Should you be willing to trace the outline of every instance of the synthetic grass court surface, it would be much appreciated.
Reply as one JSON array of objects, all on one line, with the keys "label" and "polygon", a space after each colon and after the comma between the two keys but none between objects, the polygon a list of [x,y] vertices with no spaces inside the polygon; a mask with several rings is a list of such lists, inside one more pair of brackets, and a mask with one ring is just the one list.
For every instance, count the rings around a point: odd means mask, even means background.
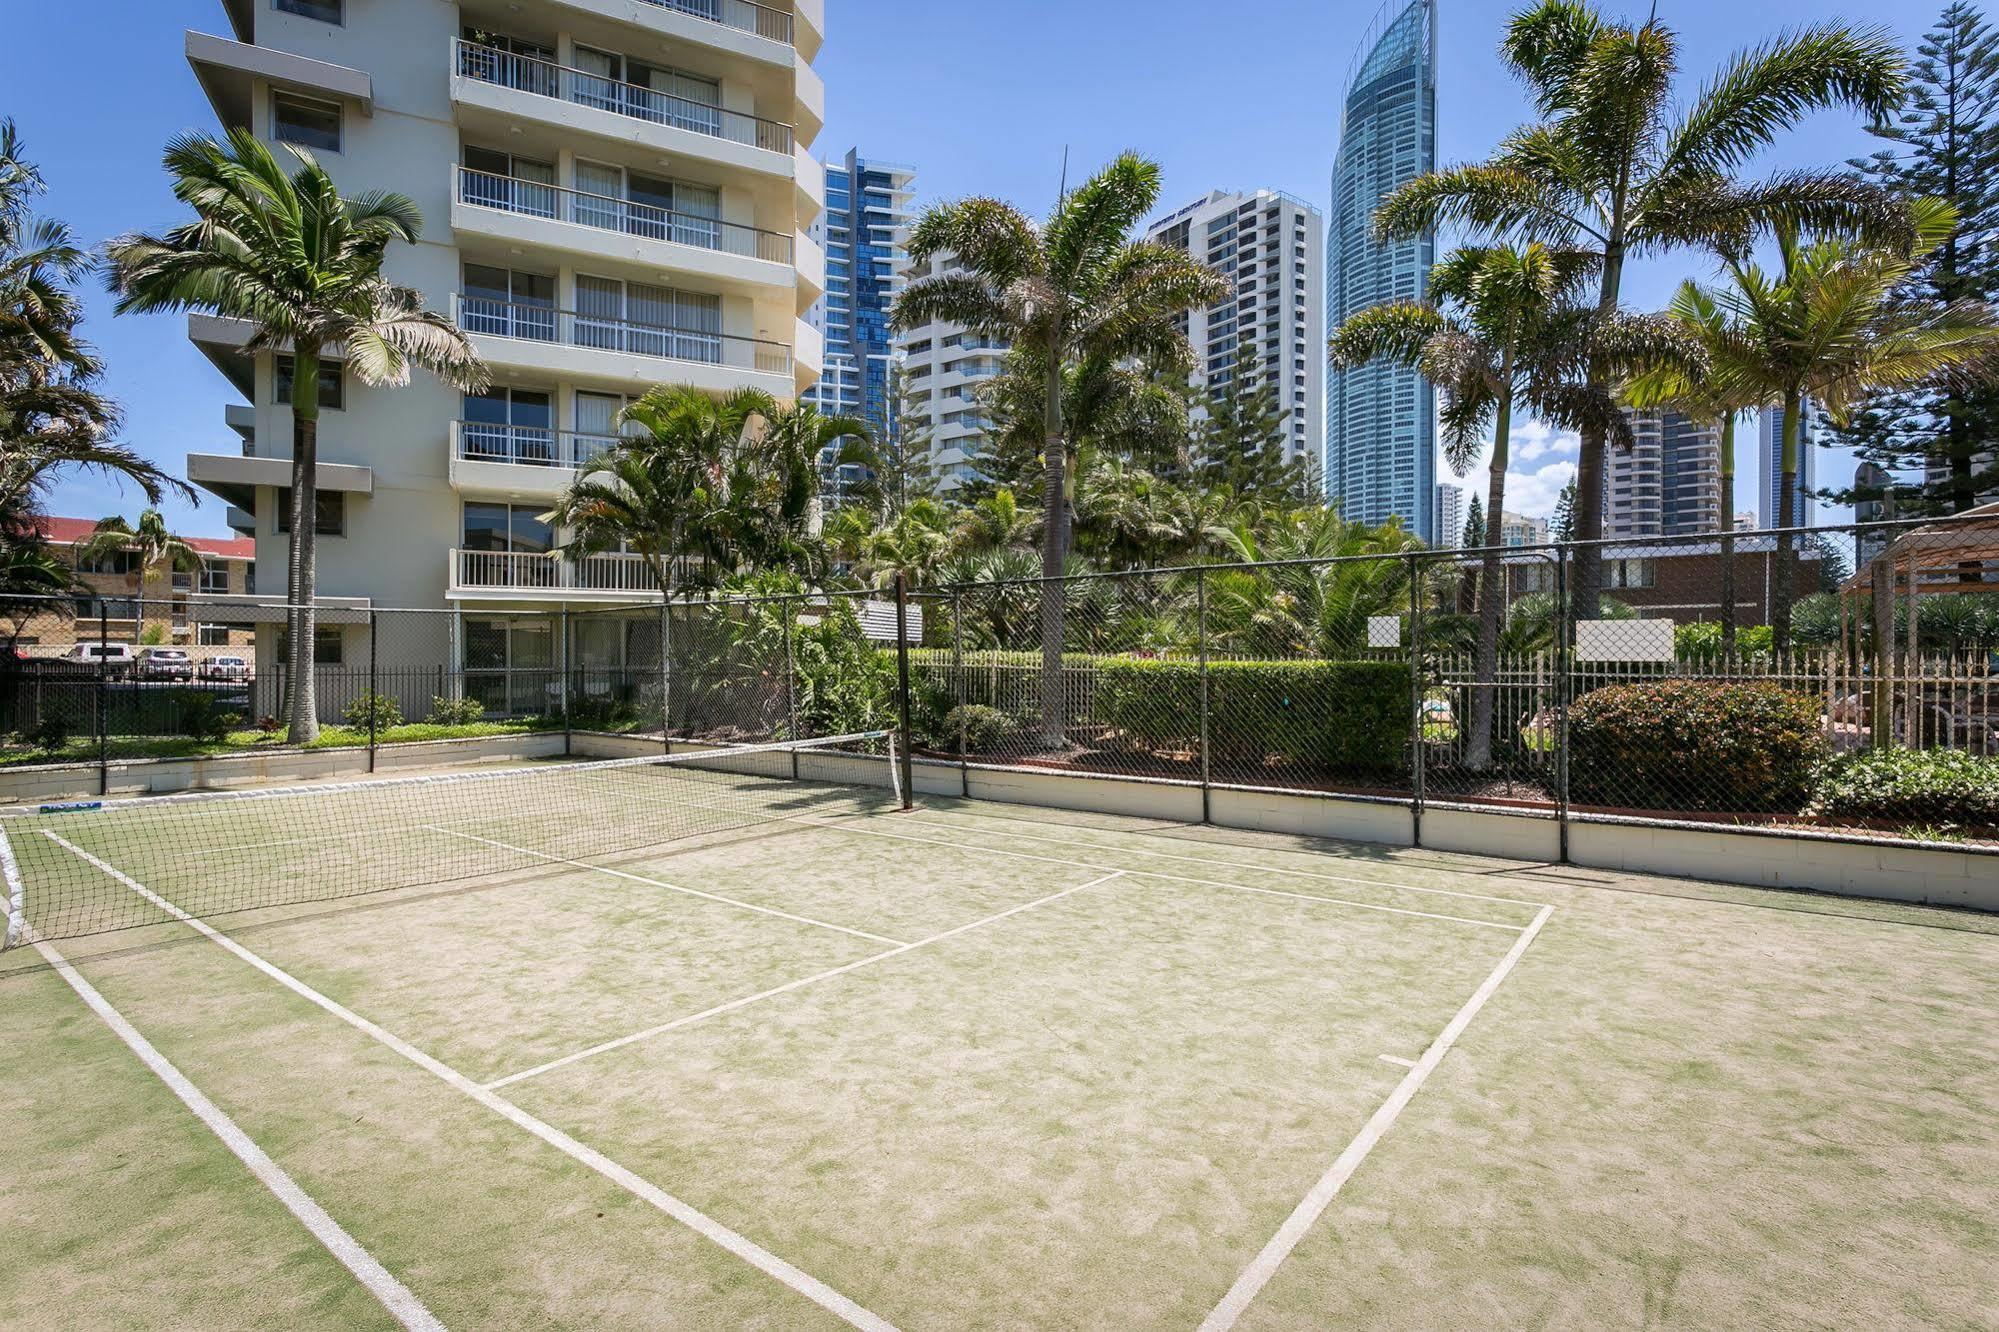
[{"label": "synthetic grass court surface", "polygon": [[[615,853],[593,867],[518,859],[488,877],[215,917],[222,942],[174,920],[56,943],[76,972],[429,1317],[448,1327],[912,1327],[1737,1326],[1992,1326],[1999,1284],[1999,919],[978,803],[938,802],[900,816],[844,791],[797,787],[781,823]],[[393,1327],[379,1290],[350,1271],[31,948],[1,958],[0,1326]],[[106,826],[104,893],[200,899],[223,875],[291,876],[338,859],[394,871],[398,855],[446,855],[463,837],[279,846],[250,803],[199,815],[227,838],[204,869],[135,853]],[[453,830],[502,841],[610,815],[610,792],[551,809],[489,810]]]}]

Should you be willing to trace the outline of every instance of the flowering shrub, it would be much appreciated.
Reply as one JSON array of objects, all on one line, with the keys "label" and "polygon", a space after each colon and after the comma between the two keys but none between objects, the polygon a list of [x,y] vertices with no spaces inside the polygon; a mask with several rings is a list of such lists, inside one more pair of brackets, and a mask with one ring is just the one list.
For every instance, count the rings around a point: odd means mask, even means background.
[{"label": "flowering shrub", "polygon": [[1817,775],[1808,812],[1820,816],[1964,826],[1999,826],[1999,759],[1978,757],[1958,750],[1923,751],[1895,748],[1838,757],[1825,764]]}]

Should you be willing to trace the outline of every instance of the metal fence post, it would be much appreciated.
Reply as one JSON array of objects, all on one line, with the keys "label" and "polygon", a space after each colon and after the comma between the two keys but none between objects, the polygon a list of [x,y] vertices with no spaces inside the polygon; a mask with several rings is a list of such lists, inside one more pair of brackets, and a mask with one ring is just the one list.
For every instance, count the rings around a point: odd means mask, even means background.
[{"label": "metal fence post", "polygon": [[899,570],[895,582],[895,601],[897,644],[898,722],[902,743],[897,759],[901,767],[902,789],[902,808],[905,812],[914,808],[911,710],[911,684],[907,619],[907,576]]},{"label": "metal fence post", "polygon": [[[796,611],[796,604],[789,596],[779,600],[783,642],[787,723],[786,739],[794,743],[801,740],[796,682],[796,665],[792,621]],[[795,747],[790,754],[791,775],[794,782],[800,778],[800,763],[798,751]]]},{"label": "metal fence post", "polygon": [[964,707],[966,694],[963,669],[962,592],[955,587],[951,594],[953,637],[950,696],[959,717],[956,744],[962,798],[969,798],[969,777],[967,717]]},{"label": "metal fence post", "polygon": [[670,640],[670,597],[663,595],[658,629],[659,643],[659,711],[662,753],[670,753],[670,703],[669,699],[670,677],[669,648]]},{"label": "metal fence post", "polygon": [[109,749],[109,728],[108,705],[109,700],[107,655],[101,646],[109,642],[108,621],[108,603],[100,599],[100,624],[96,702],[99,780],[99,795],[107,795],[109,791],[108,753]]},{"label": "metal fence post", "polygon": [[564,737],[564,757],[573,756],[573,723],[571,701],[574,687],[570,615],[566,603],[560,609],[560,642],[558,646],[557,662],[559,673],[560,703]]},{"label": "metal fence post", "polygon": [[1558,828],[1558,859],[1563,865],[1570,862],[1569,747],[1569,707],[1573,685],[1571,645],[1574,618],[1568,595],[1569,547],[1560,545],[1556,551],[1554,622],[1556,680],[1556,713],[1555,798]]},{"label": "metal fence post", "polygon": [[367,693],[368,737],[368,772],[375,773],[377,764],[378,716],[380,701],[378,671],[378,613],[371,605],[368,621],[369,635]]},{"label": "metal fence post", "polygon": [[1408,556],[1410,585],[1409,650],[1411,709],[1412,846],[1422,846],[1421,826],[1425,797],[1425,762],[1423,724],[1424,689],[1422,659],[1421,569],[1418,556]]},{"label": "metal fence post", "polygon": [[1203,823],[1211,823],[1211,776],[1210,743],[1211,711],[1208,631],[1205,568],[1196,568],[1197,615],[1197,649],[1199,748],[1199,774]]}]

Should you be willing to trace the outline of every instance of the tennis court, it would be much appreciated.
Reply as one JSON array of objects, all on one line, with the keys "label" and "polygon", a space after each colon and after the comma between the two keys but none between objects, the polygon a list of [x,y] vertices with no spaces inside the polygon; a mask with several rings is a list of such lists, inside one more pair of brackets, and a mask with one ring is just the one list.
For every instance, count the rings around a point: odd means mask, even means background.
[{"label": "tennis court", "polygon": [[173,1327],[1185,1327],[1990,1324],[1998,1281],[1999,921],[1972,915],[926,796],[907,810],[883,736],[695,755],[35,811],[0,816],[18,874],[26,945],[0,956],[0,1124],[0,1324]]}]

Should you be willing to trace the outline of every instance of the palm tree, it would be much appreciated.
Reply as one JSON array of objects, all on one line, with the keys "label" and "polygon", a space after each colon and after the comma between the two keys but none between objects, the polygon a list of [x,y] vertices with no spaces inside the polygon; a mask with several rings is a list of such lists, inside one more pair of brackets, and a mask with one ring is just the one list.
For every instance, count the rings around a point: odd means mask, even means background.
[{"label": "palm tree", "polygon": [[[120,516],[105,517],[96,524],[91,535],[78,545],[75,551],[79,564],[125,553],[131,554],[136,567],[130,581],[134,591],[143,597],[145,584],[158,573],[198,573],[203,565],[201,555],[188,540],[172,532],[158,509],[144,508],[135,527]],[[143,631],[144,607],[141,600],[135,618]]]},{"label": "palm tree", "polygon": [[959,554],[978,555],[1025,546],[1030,542],[1039,519],[1037,512],[1021,506],[1012,490],[1001,486],[992,494],[976,501],[959,514],[954,546]]},{"label": "palm tree", "polygon": [[[1627,439],[1629,430],[1612,395],[1570,382],[1569,370],[1580,362],[1628,361],[1641,348],[1681,365],[1683,358],[1666,329],[1651,321],[1599,314],[1574,299],[1599,262],[1590,251],[1555,251],[1533,241],[1523,247],[1463,248],[1436,266],[1430,279],[1435,303],[1399,302],[1376,306],[1351,318],[1330,340],[1335,359],[1348,367],[1388,356],[1418,369],[1442,390],[1445,458],[1460,476],[1475,463],[1489,427],[1492,440],[1486,513],[1503,514],[1512,417],[1516,403],[1530,405],[1554,424]],[[1491,765],[1495,674],[1503,608],[1502,550],[1490,543],[1482,559],[1467,766],[1477,772]]]},{"label": "palm tree", "polygon": [[288,144],[289,164],[247,129],[236,129],[224,144],[201,134],[171,139],[163,157],[176,197],[196,213],[196,220],[157,236],[132,233],[108,245],[118,313],[201,310],[254,324],[251,351],[278,351],[288,346],[293,365],[288,658],[290,740],[311,741],[318,729],[312,652],[315,629],[316,465],[320,373],[323,356],[344,349],[345,369],[371,388],[409,384],[413,366],[422,366],[462,390],[483,389],[488,376],[467,338],[446,316],[424,309],[419,291],[389,282],[381,272],[391,242],[416,243],[422,224],[416,205],[404,195],[373,192],[346,199],[313,155]]},{"label": "palm tree", "polygon": [[1043,498],[1044,526],[1041,607],[1041,740],[1050,747],[1065,745],[1061,665],[1064,600],[1059,582],[1069,547],[1070,460],[1064,408],[1066,372],[1074,365],[1139,360],[1186,370],[1192,351],[1173,319],[1190,308],[1220,300],[1231,288],[1226,279],[1182,250],[1129,237],[1158,201],[1158,165],[1127,152],[1060,201],[1046,225],[1037,226],[1012,206],[991,198],[974,198],[931,209],[916,225],[908,248],[918,265],[946,251],[956,255],[960,270],[919,278],[897,300],[893,319],[903,329],[932,321],[950,321],[1010,342],[1017,354],[1033,358],[1042,372]]},{"label": "palm tree", "polygon": [[1727,353],[1709,371],[1727,399],[1782,408],[1785,426],[1781,445],[1776,584],[1771,599],[1773,646],[1780,661],[1789,648],[1793,537],[1789,531],[1802,520],[1796,509],[1803,404],[1809,397],[1838,426],[1873,392],[1911,387],[1962,372],[1983,371],[1999,360],[1999,323],[1990,307],[1971,301],[1946,303],[1908,298],[1903,285],[1916,266],[1955,230],[1956,211],[1941,199],[1918,199],[1909,204],[1915,241],[1892,247],[1869,246],[1841,238],[1807,238],[1788,225],[1775,229],[1779,266],[1773,273],[1750,261],[1729,261],[1729,283],[1704,294],[1715,307],[1718,325],[1731,330]]},{"label": "palm tree", "polygon": [[[1382,236],[1411,238],[1446,223],[1483,237],[1535,237],[1564,250],[1591,249],[1601,260],[1598,310],[1607,316],[1618,310],[1627,259],[1686,246],[1736,246],[1752,230],[1779,222],[1832,232],[1854,230],[1882,239],[1903,224],[1888,194],[1843,173],[1790,172],[1750,187],[1734,182],[1732,174],[1784,132],[1818,109],[1845,105],[1878,122],[1902,100],[1906,63],[1890,33],[1825,23],[1782,36],[1738,55],[1690,99],[1674,97],[1679,38],[1654,16],[1638,27],[1606,20],[1586,0],[1542,0],[1512,18],[1500,56],[1527,85],[1542,120],[1512,132],[1489,161],[1426,174],[1404,185],[1381,204],[1375,223]],[[1576,536],[1585,543],[1601,539],[1606,431],[1595,427],[1581,432]],[[1602,590],[1599,547],[1587,544],[1578,551],[1572,588],[1577,607],[1594,606]],[[1593,360],[1582,367],[1585,384],[1602,392],[1617,378],[1611,365]]]}]

